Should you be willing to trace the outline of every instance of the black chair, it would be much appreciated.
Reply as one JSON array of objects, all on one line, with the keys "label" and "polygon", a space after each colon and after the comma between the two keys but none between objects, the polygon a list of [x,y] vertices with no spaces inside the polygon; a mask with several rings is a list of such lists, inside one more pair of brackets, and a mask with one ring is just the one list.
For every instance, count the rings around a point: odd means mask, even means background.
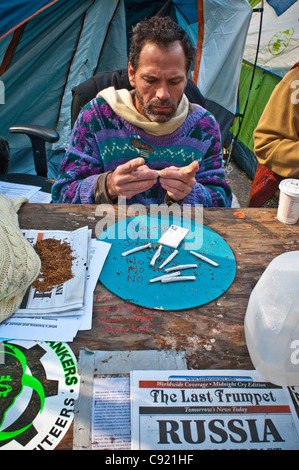
[{"label": "black chair", "polygon": [[[129,81],[127,69],[118,69],[120,70],[105,72],[99,72],[89,79],[74,87],[72,90],[73,95],[71,109],[71,126],[72,128],[81,109],[96,96],[98,92],[113,85],[117,89],[125,88],[129,90],[133,89]],[[59,134],[54,130],[43,126],[33,125],[16,125],[9,128],[11,133],[25,134],[30,138],[32,146],[36,174],[40,177],[47,178],[48,169],[45,142],[53,143],[59,141]],[[205,100],[198,88],[189,78],[185,92],[190,102],[199,104],[205,108]]]},{"label": "black chair", "polygon": [[5,174],[9,171],[8,170],[10,159],[10,150],[9,145],[5,138],[1,136],[0,137],[0,174]]},{"label": "black chair", "polygon": [[46,142],[53,143],[57,142],[59,139],[59,135],[57,131],[53,129],[47,127],[36,125],[17,125],[9,127],[10,133],[18,133],[27,135],[31,141],[34,159],[35,169],[37,176],[47,177],[48,171],[46,151],[45,144]]},{"label": "black chair", "polygon": [[36,175],[15,173],[8,173],[9,166],[11,155],[9,144],[4,138],[0,136],[0,181],[19,184],[31,185],[41,187],[42,191],[50,193],[54,180],[48,179],[47,176],[47,159],[46,155],[45,142],[54,142],[58,140],[59,136],[57,132],[42,126],[14,126],[9,130],[12,132],[26,134],[31,138],[32,145],[35,164]]}]

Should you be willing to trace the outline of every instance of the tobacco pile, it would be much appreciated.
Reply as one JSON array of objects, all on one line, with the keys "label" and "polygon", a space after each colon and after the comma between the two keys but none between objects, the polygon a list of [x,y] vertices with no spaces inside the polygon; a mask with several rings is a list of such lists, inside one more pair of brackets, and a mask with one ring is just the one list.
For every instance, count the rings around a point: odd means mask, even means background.
[{"label": "tobacco pile", "polygon": [[39,276],[32,285],[40,293],[48,291],[72,278],[73,278],[72,267],[74,258],[71,246],[65,241],[49,238],[50,239],[39,240],[34,246],[34,248],[41,260],[41,270]]}]

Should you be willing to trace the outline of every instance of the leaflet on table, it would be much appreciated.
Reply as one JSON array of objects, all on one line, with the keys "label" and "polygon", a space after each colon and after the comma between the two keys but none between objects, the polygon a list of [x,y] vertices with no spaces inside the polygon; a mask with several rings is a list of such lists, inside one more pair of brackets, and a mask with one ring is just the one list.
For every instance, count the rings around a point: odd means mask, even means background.
[{"label": "leaflet on table", "polygon": [[216,370],[190,370],[176,371],[132,371],[131,376],[131,417],[132,449],[149,450],[190,449],[194,450],[263,449],[283,449],[294,450],[299,449],[298,418],[287,388],[283,388],[266,382],[254,371]]},{"label": "leaflet on table", "polygon": [[35,185],[30,185],[20,184],[2,181],[0,181],[0,193],[5,195],[10,198],[25,197],[29,200],[37,194],[41,189],[41,187],[33,186]]},{"label": "leaflet on table", "polygon": [[33,245],[36,243],[37,239],[44,239],[53,238],[65,241],[71,246],[75,259],[72,266],[73,278],[47,292],[41,293],[32,287],[27,292],[20,307],[15,314],[20,315],[56,314],[73,310],[83,313],[83,305],[85,284],[87,272],[89,248],[91,237],[91,230],[86,227],[82,227],[72,232],[68,231],[54,231],[24,230],[22,231],[27,240]]},{"label": "leaflet on table", "polygon": [[19,184],[10,182],[0,181],[0,193],[5,195],[10,198],[25,197],[29,200],[30,203],[51,203],[51,193],[46,193],[48,192],[41,191],[41,187],[39,187],[32,185]]}]

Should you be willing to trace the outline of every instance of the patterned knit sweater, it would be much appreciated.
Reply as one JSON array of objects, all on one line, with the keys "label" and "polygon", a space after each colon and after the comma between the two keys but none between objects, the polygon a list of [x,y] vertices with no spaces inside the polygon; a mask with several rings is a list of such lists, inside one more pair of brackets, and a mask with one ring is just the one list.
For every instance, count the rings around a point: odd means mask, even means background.
[{"label": "patterned knit sweater", "polygon": [[[173,165],[179,167],[188,165],[194,160],[199,161],[199,170],[196,175],[196,183],[193,187],[191,192],[180,204],[201,204],[206,207],[230,206],[232,197],[230,187],[225,181],[224,171],[222,165],[222,153],[219,128],[213,116],[200,106],[196,106],[179,128],[171,134],[161,136],[151,135],[136,127],[117,115],[103,98],[96,98],[85,106],[79,115],[73,130],[69,147],[62,162],[60,174],[52,190],[52,199],[54,203],[71,203],[94,204],[94,185],[99,175],[105,172],[113,170],[119,165],[140,156],[144,157],[145,153],[136,148],[135,142],[138,141],[147,148],[145,163],[152,169],[162,169]],[[138,203],[146,205],[163,203],[166,192],[161,186],[159,180],[154,186],[145,192],[136,195],[126,202],[129,204]]]}]

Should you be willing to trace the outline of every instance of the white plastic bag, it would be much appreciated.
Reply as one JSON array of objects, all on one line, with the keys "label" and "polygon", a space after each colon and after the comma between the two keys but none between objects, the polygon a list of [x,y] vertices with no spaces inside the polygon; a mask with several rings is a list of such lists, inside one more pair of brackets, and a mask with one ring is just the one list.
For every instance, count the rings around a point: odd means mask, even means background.
[{"label": "white plastic bag", "polygon": [[274,384],[284,386],[299,385],[299,250],[282,254],[273,259],[262,275],[252,292],[249,300],[245,318],[245,333],[247,345],[254,367],[264,378]]}]

